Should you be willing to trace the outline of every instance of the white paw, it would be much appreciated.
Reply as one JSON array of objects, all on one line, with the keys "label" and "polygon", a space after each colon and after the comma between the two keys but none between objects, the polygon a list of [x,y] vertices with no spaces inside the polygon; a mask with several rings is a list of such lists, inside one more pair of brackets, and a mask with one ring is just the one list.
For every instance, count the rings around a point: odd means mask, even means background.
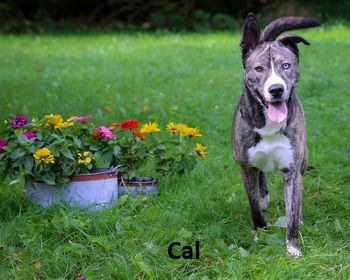
[{"label": "white paw", "polygon": [[257,233],[257,231],[256,230],[252,230],[252,233],[254,242],[258,242],[259,240]]},{"label": "white paw", "polygon": [[293,244],[288,244],[287,242],[287,254],[290,256],[298,258],[302,256],[302,254],[300,250],[297,246]]},{"label": "white paw", "polygon": [[261,209],[265,209],[268,208],[269,202],[269,194],[266,195],[266,196],[262,198],[263,197],[259,197],[259,202]]}]

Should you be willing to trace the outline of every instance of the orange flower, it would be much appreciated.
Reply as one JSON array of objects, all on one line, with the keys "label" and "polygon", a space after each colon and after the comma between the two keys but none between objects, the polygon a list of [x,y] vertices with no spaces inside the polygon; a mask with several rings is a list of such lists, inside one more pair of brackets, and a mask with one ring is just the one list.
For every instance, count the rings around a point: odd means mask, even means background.
[{"label": "orange flower", "polygon": [[132,133],[133,136],[138,137],[142,140],[145,141],[146,139],[145,135],[143,134],[145,133],[141,133],[140,130],[134,130]]},{"label": "orange flower", "polygon": [[120,126],[122,124],[119,122],[114,122],[116,123],[112,123],[108,128],[109,130],[113,130]]}]

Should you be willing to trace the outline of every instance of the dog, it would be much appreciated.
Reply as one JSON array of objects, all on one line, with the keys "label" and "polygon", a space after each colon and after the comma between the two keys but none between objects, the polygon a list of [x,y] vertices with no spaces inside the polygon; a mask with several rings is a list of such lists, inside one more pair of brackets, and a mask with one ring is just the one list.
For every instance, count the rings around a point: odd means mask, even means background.
[{"label": "dog", "polygon": [[284,193],[287,225],[286,234],[286,247],[288,255],[299,257],[303,254],[297,244],[298,232],[298,226],[303,222],[302,213],[302,195],[303,187],[302,178],[306,168],[307,154],[305,125],[303,108],[295,91],[295,86],[299,78],[299,58],[298,43],[309,45],[307,40],[299,36],[289,34],[277,39],[280,34],[289,30],[319,26],[320,22],[313,18],[291,17],[282,17],[272,22],[260,33],[258,21],[253,13],[248,13],[242,31],[242,37],[240,45],[244,70],[243,93],[236,108],[233,119],[232,138],[233,157],[240,166],[244,187],[247,194],[250,207],[254,233],[257,228],[265,228],[267,224],[261,209],[268,207],[269,197],[265,173],[276,170],[281,170],[284,180]]}]

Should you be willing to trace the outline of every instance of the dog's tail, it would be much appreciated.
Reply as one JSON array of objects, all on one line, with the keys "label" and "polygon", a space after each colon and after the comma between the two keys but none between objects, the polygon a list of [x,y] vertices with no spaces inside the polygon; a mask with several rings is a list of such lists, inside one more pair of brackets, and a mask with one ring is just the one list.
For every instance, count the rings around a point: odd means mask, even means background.
[{"label": "dog's tail", "polygon": [[273,41],[282,33],[286,31],[290,30],[320,26],[321,24],[319,21],[313,18],[295,17],[281,17],[267,25],[263,31],[262,31],[260,39],[260,42]]}]

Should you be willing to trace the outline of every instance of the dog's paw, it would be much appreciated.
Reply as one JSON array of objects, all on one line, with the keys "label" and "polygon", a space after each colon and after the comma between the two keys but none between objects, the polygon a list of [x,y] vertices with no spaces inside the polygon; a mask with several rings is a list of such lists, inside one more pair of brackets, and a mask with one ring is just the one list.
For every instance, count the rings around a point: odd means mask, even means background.
[{"label": "dog's paw", "polygon": [[252,232],[254,242],[258,242],[259,240],[258,235],[256,230],[252,230],[251,234]]},{"label": "dog's paw", "polygon": [[259,197],[259,204],[261,208],[261,209],[265,209],[268,208],[269,202],[269,194],[268,194],[264,197]]},{"label": "dog's paw", "polygon": [[302,256],[301,250],[299,248],[295,243],[294,241],[287,241],[286,243],[287,251],[287,255],[290,256],[298,258]]}]

